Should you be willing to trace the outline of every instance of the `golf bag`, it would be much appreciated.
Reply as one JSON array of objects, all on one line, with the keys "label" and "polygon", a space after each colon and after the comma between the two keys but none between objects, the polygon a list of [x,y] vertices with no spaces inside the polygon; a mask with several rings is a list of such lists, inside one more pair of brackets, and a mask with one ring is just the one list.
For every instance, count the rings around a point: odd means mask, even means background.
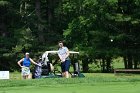
[{"label": "golf bag", "polygon": [[42,78],[40,77],[45,76],[49,75],[50,71],[51,71],[50,66],[50,62],[44,62],[40,61],[36,63],[38,63],[38,65],[36,65],[33,71],[32,76],[33,79]]}]

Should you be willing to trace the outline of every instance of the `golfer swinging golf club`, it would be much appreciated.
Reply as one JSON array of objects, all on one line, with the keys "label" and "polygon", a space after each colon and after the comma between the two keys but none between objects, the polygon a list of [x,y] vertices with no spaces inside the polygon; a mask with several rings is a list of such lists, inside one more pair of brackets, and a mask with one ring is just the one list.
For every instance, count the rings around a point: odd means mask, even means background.
[{"label": "golfer swinging golf club", "polygon": [[[22,68],[22,72],[21,73],[23,77],[23,79],[29,79],[30,73],[30,67],[31,63],[36,64],[34,65],[39,65],[37,63],[32,60],[29,56],[29,53],[26,53],[25,56],[25,58],[23,58],[19,61],[17,62],[20,67]],[[23,63],[21,66],[22,61]]]},{"label": "golfer swinging golf club", "polygon": [[61,62],[62,76],[66,78],[69,78],[69,72],[70,64],[69,51],[67,47],[64,47],[63,42],[61,41],[58,42],[59,47],[58,54],[59,57]]}]

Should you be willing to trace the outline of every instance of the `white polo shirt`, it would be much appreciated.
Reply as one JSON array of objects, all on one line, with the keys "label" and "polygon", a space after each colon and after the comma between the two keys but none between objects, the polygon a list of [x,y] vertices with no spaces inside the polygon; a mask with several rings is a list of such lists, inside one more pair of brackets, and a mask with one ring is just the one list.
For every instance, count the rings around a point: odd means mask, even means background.
[{"label": "white polo shirt", "polygon": [[[67,54],[68,50],[69,51],[67,47],[61,47],[63,48],[59,48],[58,53],[58,55],[62,57],[63,58],[65,58]],[[65,59],[68,60],[69,60],[69,56],[68,58]]]}]

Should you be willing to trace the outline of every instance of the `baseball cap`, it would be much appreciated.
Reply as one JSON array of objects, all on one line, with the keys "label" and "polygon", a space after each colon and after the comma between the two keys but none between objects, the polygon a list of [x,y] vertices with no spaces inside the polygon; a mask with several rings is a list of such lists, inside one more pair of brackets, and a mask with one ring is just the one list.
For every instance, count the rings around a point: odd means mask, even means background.
[{"label": "baseball cap", "polygon": [[29,55],[28,51],[27,53],[26,51],[25,55]]}]

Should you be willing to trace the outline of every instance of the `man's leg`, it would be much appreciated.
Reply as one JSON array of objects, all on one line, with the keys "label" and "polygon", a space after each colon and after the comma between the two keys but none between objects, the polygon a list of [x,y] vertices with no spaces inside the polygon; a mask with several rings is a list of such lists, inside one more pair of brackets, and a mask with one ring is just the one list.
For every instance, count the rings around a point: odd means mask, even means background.
[{"label": "man's leg", "polygon": [[62,73],[62,77],[65,77],[65,63],[63,63],[65,62],[61,63],[61,67]]},{"label": "man's leg", "polygon": [[69,72],[67,70],[65,73],[65,78],[69,78]]},{"label": "man's leg", "polygon": [[66,60],[65,63],[65,78],[69,78],[69,74],[70,64],[70,60]]},{"label": "man's leg", "polygon": [[62,77],[65,77],[65,72],[62,72]]}]

